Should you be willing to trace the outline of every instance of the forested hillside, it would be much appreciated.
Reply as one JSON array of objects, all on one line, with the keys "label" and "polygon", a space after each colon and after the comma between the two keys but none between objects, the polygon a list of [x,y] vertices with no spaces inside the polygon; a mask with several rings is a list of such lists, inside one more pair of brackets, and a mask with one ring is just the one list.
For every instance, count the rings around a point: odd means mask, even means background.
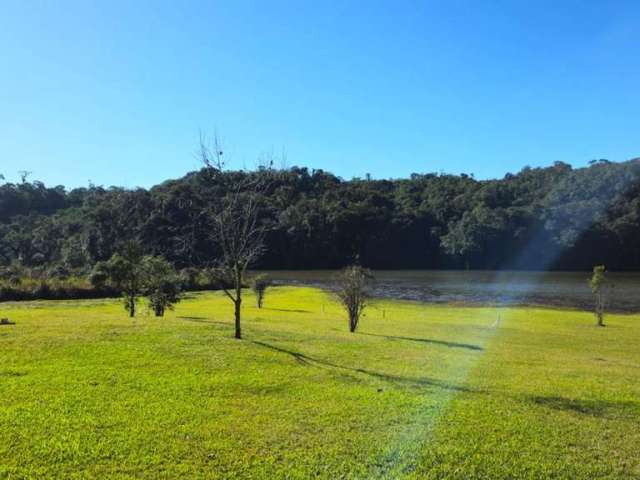
[{"label": "forested hillside", "polygon": [[[416,174],[407,179],[385,180],[341,179],[325,171],[300,168],[251,172],[228,172],[223,175],[249,175],[268,176],[261,218],[268,226],[266,252],[256,267],[274,269],[315,269],[340,267],[355,260],[371,268],[588,269],[600,262],[612,270],[640,270],[640,158],[623,163],[596,161],[587,168],[577,169],[560,162],[549,168],[527,168],[498,180],[479,181],[468,175]],[[227,194],[223,182],[214,182],[204,169],[146,190],[94,186],[67,191],[63,186],[48,187],[38,181],[0,184],[0,262],[6,266],[16,264],[45,271],[51,275],[88,272],[97,261],[109,259],[123,241],[137,238],[149,254],[163,255],[179,268],[210,265],[218,253],[210,237],[209,210],[215,199]]]}]

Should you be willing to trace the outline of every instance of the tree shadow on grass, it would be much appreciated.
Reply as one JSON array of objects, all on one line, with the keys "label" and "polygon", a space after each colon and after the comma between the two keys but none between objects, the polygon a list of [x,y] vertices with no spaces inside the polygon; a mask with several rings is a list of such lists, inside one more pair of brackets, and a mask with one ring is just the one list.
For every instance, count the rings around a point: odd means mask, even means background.
[{"label": "tree shadow on grass", "polygon": [[310,310],[296,309],[289,309],[275,308],[271,308],[263,307],[264,310],[276,311],[292,313],[315,313],[311,311]]},{"label": "tree shadow on grass", "polygon": [[395,340],[403,340],[423,343],[446,346],[450,348],[460,348],[472,350],[476,351],[480,351],[485,350],[481,347],[476,345],[463,343],[445,341],[432,339],[420,338],[397,336],[384,335],[368,333],[360,333],[358,334],[378,337]]},{"label": "tree shadow on grass", "polygon": [[179,316],[176,318],[180,319],[185,320],[192,322],[199,323],[213,324],[218,325],[228,326],[232,325],[231,323],[219,321],[212,320],[206,317],[188,316]]},{"label": "tree shadow on grass", "polygon": [[454,391],[472,393],[481,393],[477,390],[424,377],[407,377],[383,373],[365,369],[349,367],[341,365],[325,360],[312,357],[305,354],[259,341],[251,341],[251,343],[291,356],[300,364],[322,368],[337,369],[366,375],[370,377],[389,382],[415,387],[434,387]]},{"label": "tree shadow on grass", "polygon": [[9,377],[21,377],[27,375],[27,373],[22,371],[10,370],[3,370],[5,371],[0,371],[0,377],[4,376]]},{"label": "tree shadow on grass", "polygon": [[557,410],[572,412],[599,417],[603,417],[612,414],[616,416],[627,413],[631,413],[640,414],[640,402],[628,401],[589,400],[579,399],[570,399],[558,396],[528,396],[526,401],[539,405]]},{"label": "tree shadow on grass", "polygon": [[194,291],[196,292],[183,292],[182,297],[183,300],[191,299],[195,299],[201,296],[203,292],[199,291]]}]

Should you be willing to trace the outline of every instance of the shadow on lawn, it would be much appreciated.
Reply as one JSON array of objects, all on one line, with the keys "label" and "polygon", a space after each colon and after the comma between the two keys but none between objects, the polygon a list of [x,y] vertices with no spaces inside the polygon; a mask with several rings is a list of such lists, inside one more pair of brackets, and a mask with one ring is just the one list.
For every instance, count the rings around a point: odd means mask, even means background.
[{"label": "shadow on lawn", "polygon": [[556,396],[528,396],[527,400],[536,404],[557,410],[573,412],[589,415],[597,417],[602,417],[608,414],[613,414],[617,416],[626,413],[640,413],[640,402],[624,401],[615,402],[604,400],[592,400],[572,399]]},{"label": "shadow on lawn", "polygon": [[284,312],[297,313],[315,313],[311,311],[310,310],[296,309],[291,309],[273,308],[269,308],[265,307],[264,309],[267,310]]},{"label": "shadow on lawn", "polygon": [[311,357],[305,354],[259,341],[252,341],[254,344],[282,353],[292,356],[295,360],[302,364],[312,366],[344,370],[362,374],[382,380],[417,387],[421,387],[430,386],[455,391],[473,393],[480,393],[479,391],[465,387],[451,384],[437,380],[421,377],[422,378],[400,376],[373,371],[360,368],[356,368],[340,365],[324,360]]},{"label": "shadow on lawn", "polygon": [[232,324],[230,323],[219,321],[212,320],[206,317],[186,316],[179,316],[176,318],[180,319],[198,323],[203,323],[219,325],[228,326]]},{"label": "shadow on lawn", "polygon": [[472,350],[476,351],[480,351],[485,350],[481,347],[476,345],[432,339],[420,338],[397,336],[384,335],[368,333],[360,333],[358,334],[378,337],[395,340],[402,340],[418,342],[437,345],[441,345],[446,346],[450,348],[460,348]]},{"label": "shadow on lawn", "polygon": [[7,370],[1,371],[0,369],[0,377],[21,377],[27,375],[27,372],[21,371],[11,370]]}]

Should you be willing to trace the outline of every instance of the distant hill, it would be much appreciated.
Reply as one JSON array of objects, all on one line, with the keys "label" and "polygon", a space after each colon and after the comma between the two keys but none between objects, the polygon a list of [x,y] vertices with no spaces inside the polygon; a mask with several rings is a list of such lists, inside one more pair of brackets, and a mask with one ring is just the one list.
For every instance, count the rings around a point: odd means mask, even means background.
[{"label": "distant hill", "polygon": [[[226,172],[225,176],[270,175],[269,189],[265,192],[261,218],[269,227],[266,252],[257,267],[277,269],[319,269],[340,267],[356,260],[371,268],[457,268],[494,269],[501,268],[586,270],[602,262],[611,270],[640,270],[640,158],[621,163],[598,160],[586,168],[574,169],[561,161],[548,168],[525,168],[502,179],[479,181],[468,175],[416,174],[407,179],[381,180],[354,179],[345,181],[326,171],[301,168],[248,172]],[[96,261],[108,259],[124,240],[138,239],[149,253],[162,255],[180,267],[207,265],[216,259],[217,249],[210,239],[208,211],[219,197],[228,194],[223,183],[210,179],[205,171],[196,171],[146,190],[95,186],[67,191],[63,186],[48,187],[39,182],[7,183],[0,185],[0,263],[7,265],[15,261],[32,268],[86,273]]]}]

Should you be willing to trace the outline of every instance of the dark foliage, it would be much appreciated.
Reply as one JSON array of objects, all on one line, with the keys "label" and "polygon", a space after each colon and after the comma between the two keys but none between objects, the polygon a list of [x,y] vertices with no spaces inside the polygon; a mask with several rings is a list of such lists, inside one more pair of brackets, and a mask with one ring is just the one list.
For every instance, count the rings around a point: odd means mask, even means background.
[{"label": "dark foliage", "polygon": [[479,181],[468,175],[416,174],[405,180],[343,180],[325,171],[300,168],[276,171],[267,168],[253,172],[224,172],[213,179],[206,169],[164,183],[149,190],[91,187],[67,191],[62,187],[47,188],[39,181],[0,185],[0,265],[17,264],[58,276],[89,274],[96,263],[110,259],[128,241],[133,240],[144,246],[144,254],[164,257],[182,271],[184,283],[193,282],[193,271],[184,269],[217,264],[221,254],[214,240],[211,210],[230,194],[229,185],[268,175],[268,188],[260,192],[260,224],[265,226],[264,252],[253,268],[292,269],[341,268],[357,259],[361,265],[372,268],[456,268],[493,269],[500,268],[590,270],[594,264],[606,264],[610,270],[640,270],[640,159],[623,163],[595,162],[588,168],[576,169],[559,162],[548,168],[528,168],[499,180]]}]

